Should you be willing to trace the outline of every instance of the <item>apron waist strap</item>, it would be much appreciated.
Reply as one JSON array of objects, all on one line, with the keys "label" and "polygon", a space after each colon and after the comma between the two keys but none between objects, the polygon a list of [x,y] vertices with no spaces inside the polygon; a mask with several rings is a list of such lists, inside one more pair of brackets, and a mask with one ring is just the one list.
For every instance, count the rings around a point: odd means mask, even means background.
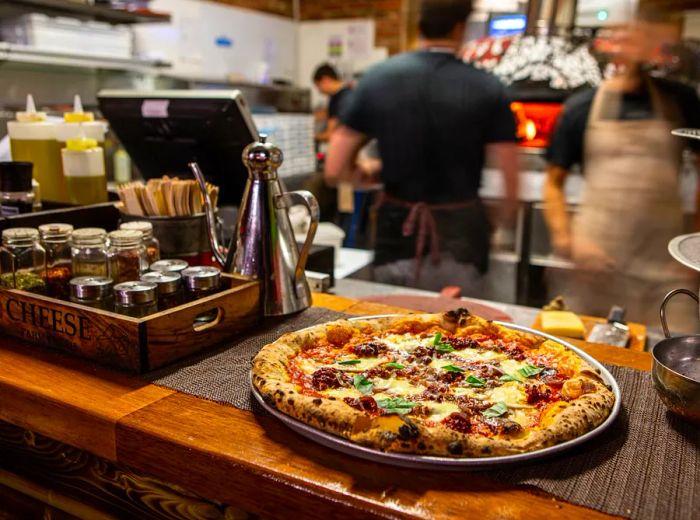
[{"label": "apron waist strap", "polygon": [[439,234],[433,211],[457,210],[472,207],[478,203],[478,199],[445,203],[438,203],[430,204],[423,201],[406,201],[392,196],[385,193],[381,193],[376,205],[377,208],[385,204],[408,209],[408,214],[402,225],[402,235],[406,237],[413,236],[417,232],[415,250],[415,280],[418,281],[422,264],[422,260],[426,247],[426,243],[429,239],[430,255],[431,261],[436,265],[440,259]]}]

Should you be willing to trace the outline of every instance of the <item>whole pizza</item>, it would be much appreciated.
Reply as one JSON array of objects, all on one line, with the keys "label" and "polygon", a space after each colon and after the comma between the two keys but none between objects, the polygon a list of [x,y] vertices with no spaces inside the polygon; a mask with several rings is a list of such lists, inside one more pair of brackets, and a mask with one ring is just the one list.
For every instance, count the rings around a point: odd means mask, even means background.
[{"label": "whole pizza", "polygon": [[600,425],[611,413],[615,398],[596,370],[573,351],[544,337],[517,331],[472,315],[464,309],[440,314],[428,314],[333,322],[286,335],[261,350],[253,360],[252,383],[267,402],[286,414],[317,428],[383,451],[454,457],[483,457],[507,455],[534,451],[578,437]]}]

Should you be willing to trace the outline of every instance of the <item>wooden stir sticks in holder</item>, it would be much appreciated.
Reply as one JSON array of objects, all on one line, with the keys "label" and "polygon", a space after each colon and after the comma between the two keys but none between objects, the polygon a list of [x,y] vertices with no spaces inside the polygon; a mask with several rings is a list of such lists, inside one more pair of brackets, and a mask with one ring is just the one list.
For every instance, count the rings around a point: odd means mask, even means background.
[{"label": "wooden stir sticks in holder", "polygon": [[[182,180],[165,176],[161,179],[149,179],[145,185],[142,181],[126,183],[118,187],[119,196],[124,208],[125,213],[132,215],[151,216],[189,216],[202,213],[204,209],[202,196],[196,180]],[[217,206],[219,187],[206,182],[206,186],[214,208]]]}]

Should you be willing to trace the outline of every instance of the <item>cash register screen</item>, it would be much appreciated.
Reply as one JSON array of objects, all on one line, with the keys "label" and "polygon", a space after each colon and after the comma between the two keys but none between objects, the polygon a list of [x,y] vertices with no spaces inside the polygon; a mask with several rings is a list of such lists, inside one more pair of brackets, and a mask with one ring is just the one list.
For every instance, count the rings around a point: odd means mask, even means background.
[{"label": "cash register screen", "polygon": [[240,158],[244,147],[257,139],[257,131],[241,93],[236,90],[221,91],[171,90],[149,91],[103,90],[98,95],[100,109],[141,174],[147,179],[164,175],[192,178],[187,166],[190,161],[197,161],[208,180],[220,187],[219,201],[223,205],[239,205],[247,176],[247,171]]}]

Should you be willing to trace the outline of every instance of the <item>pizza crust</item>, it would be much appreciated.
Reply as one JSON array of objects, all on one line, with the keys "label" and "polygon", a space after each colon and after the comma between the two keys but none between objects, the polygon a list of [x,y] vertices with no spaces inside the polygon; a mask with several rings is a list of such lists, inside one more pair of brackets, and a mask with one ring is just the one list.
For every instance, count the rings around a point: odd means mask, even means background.
[{"label": "pizza crust", "polygon": [[[588,391],[572,401],[559,401],[551,405],[540,427],[513,435],[502,434],[489,437],[474,433],[462,433],[441,425],[427,426],[409,416],[391,415],[371,416],[364,412],[351,407],[338,398],[303,394],[291,380],[288,371],[288,361],[297,353],[314,345],[315,341],[334,338],[343,342],[355,335],[384,331],[390,328],[415,332],[438,326],[450,332],[472,327],[479,332],[495,327],[502,332],[498,325],[467,314],[453,313],[396,316],[353,321],[341,320],[285,335],[262,349],[253,361],[252,374],[253,384],[266,401],[284,413],[316,428],[343,437],[359,444],[384,451],[453,457],[483,457],[509,455],[535,451],[579,437],[603,423],[612,410],[615,399],[612,392],[584,360],[572,353],[579,362],[575,384],[586,382]],[[547,340],[537,336],[506,329],[523,341],[541,344]]]}]

